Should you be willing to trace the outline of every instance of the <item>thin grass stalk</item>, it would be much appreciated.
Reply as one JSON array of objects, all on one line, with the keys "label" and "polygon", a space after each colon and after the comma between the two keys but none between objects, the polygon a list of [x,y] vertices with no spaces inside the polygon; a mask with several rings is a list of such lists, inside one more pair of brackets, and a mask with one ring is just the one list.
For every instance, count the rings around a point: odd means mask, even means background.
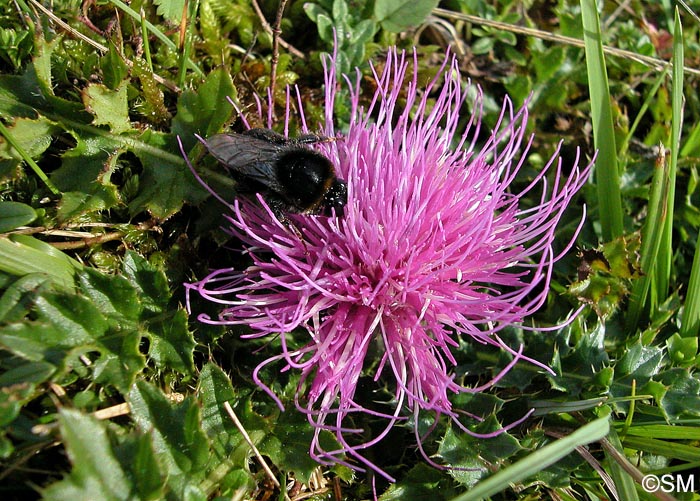
[{"label": "thin grass stalk", "polygon": [[672,235],[674,215],[675,186],[682,124],[683,120],[683,106],[684,102],[683,89],[683,64],[684,58],[683,35],[679,12],[676,7],[674,27],[673,46],[672,93],[672,109],[669,169],[669,191],[666,203],[666,211],[667,215],[661,237],[662,239],[657,259],[654,261],[653,278],[654,289],[650,298],[650,306],[652,310],[666,299],[669,291],[669,282],[672,269],[673,253],[673,246]]},{"label": "thin grass stalk", "polygon": [[643,275],[635,281],[629,301],[626,322],[626,329],[631,332],[636,331],[646,304],[652,278],[652,273],[662,240],[661,236],[663,231],[665,221],[668,216],[667,211],[667,198],[669,194],[669,165],[666,160],[662,147],[661,152],[656,162],[654,175],[652,180],[650,197],[648,205],[648,214],[642,229],[641,264]]},{"label": "thin grass stalk", "polygon": [[623,235],[623,220],[618,167],[618,158],[613,123],[611,102],[598,13],[595,0],[581,0],[585,50],[593,126],[594,145],[598,152],[595,169],[598,198],[599,217],[603,241],[610,241]]},{"label": "thin grass stalk", "polygon": [[51,192],[54,195],[59,195],[61,192],[50,180],[37,163],[31,158],[14,137],[8,128],[7,128],[0,121],[0,135],[4,137],[9,144],[11,145]]},{"label": "thin grass stalk", "polygon": [[151,73],[155,73],[154,72],[151,55],[149,38],[148,29],[146,25],[146,21],[147,22],[143,6],[140,11],[141,19],[140,25],[141,29],[141,33],[143,44],[143,49],[145,58],[148,68]]},{"label": "thin grass stalk", "polygon": [[686,295],[679,333],[683,337],[695,337],[700,335],[700,235],[696,243],[695,252],[690,278]]},{"label": "thin grass stalk", "polygon": [[667,77],[668,73],[668,69],[660,72],[659,73],[653,85],[647,94],[632,124],[629,128],[629,130],[620,149],[620,157],[624,156],[635,133],[644,116],[653,102],[658,99],[657,92],[661,85]]}]

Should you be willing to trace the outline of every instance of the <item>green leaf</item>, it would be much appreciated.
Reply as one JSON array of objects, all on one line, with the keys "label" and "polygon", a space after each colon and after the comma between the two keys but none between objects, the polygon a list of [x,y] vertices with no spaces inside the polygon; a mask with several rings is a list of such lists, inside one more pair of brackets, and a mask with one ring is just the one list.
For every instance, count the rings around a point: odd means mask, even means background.
[{"label": "green leaf", "polygon": [[345,19],[348,15],[348,6],[345,0],[333,0],[332,9],[332,15],[333,19],[341,21]]},{"label": "green leaf", "polygon": [[[317,16],[316,20],[319,36],[321,39],[327,43],[331,43],[333,40],[333,32],[334,24],[332,19],[323,13],[322,13]],[[343,39],[339,36],[343,34],[338,32],[338,39],[341,40]]]},{"label": "green leaf", "polygon": [[100,58],[100,65],[105,85],[110,89],[115,90],[121,86],[128,75],[128,67],[120,55],[116,46],[112,41],[110,41],[108,53]]},{"label": "green leaf", "polygon": [[190,375],[194,372],[193,354],[196,344],[192,335],[187,328],[187,314],[182,308],[163,316],[171,295],[165,275],[142,258],[133,252],[128,252],[123,262],[123,274],[119,276],[108,276],[91,269],[80,277],[82,290],[103,313],[111,319],[114,330],[120,331],[124,335],[132,335],[139,339],[146,335],[150,341],[149,357],[153,359],[161,370],[171,370]]},{"label": "green leaf", "polygon": [[94,115],[93,125],[108,125],[113,134],[119,134],[131,129],[131,124],[128,114],[127,91],[127,86],[124,82],[115,91],[101,84],[89,84],[82,92],[82,96],[85,107],[87,111]]},{"label": "green leaf", "polygon": [[179,24],[181,21],[185,4],[185,0],[154,0],[154,4],[157,5],[157,13],[162,16],[167,20],[175,24]]},{"label": "green leaf", "polygon": [[94,382],[112,385],[122,392],[126,393],[137,375],[145,365],[145,357],[138,351],[142,334],[137,330],[129,329],[128,323],[122,322],[122,318],[115,319],[107,315],[90,298],[63,292],[46,291],[35,298],[32,314],[36,316],[36,321],[25,320],[7,325],[0,329],[0,345],[17,356],[36,362],[47,361],[55,365],[65,364],[69,368],[73,358],[83,353],[99,352],[92,366]]},{"label": "green leaf", "polygon": [[196,343],[192,334],[187,327],[188,314],[185,310],[179,309],[168,318],[152,318],[149,322],[149,337],[151,344],[149,351],[149,355],[161,369],[170,369],[185,374],[193,374],[195,371],[193,354]]},{"label": "green leaf", "polygon": [[603,39],[596,2],[592,0],[581,0],[581,5],[588,81],[590,95],[594,142],[598,154],[596,162],[596,182],[598,193],[599,210],[604,216],[599,219],[602,226],[602,235],[604,242],[622,236],[624,230],[618,166],[618,157],[612,115],[611,99],[602,41]]},{"label": "green leaf", "polygon": [[679,333],[674,333],[666,342],[666,344],[669,356],[674,363],[682,367],[690,367],[695,365],[698,353],[698,337],[681,337]]},{"label": "green leaf", "polygon": [[6,386],[36,384],[41,383],[49,379],[55,371],[55,366],[46,362],[36,362],[24,363],[14,368],[7,371],[0,375],[0,386]]},{"label": "green leaf", "polygon": [[192,177],[183,160],[179,156],[173,159],[171,155],[162,155],[161,152],[168,151],[177,152],[179,149],[174,136],[162,134],[148,129],[140,138],[143,142],[148,144],[152,148],[141,148],[134,150],[143,166],[139,193],[129,205],[131,214],[135,215],[144,210],[148,210],[153,216],[164,219],[179,211],[184,201],[189,199],[189,193],[195,189],[188,184],[193,184]]},{"label": "green leaf", "polygon": [[522,481],[546,468],[572,452],[578,447],[599,440],[607,435],[609,430],[609,417],[604,417],[591,422],[585,425],[566,437],[559,439],[540,449],[530,454],[523,459],[509,466],[503,468],[465,493],[455,498],[454,501],[467,501],[484,499],[505,489],[508,485]]},{"label": "green leaf", "polygon": [[129,394],[128,398],[131,408],[134,421],[141,432],[150,434],[155,449],[167,473],[167,484],[174,493],[183,493],[187,490],[197,491],[196,485],[203,480],[209,457],[209,441],[201,426],[200,412],[196,401],[190,397],[178,404],[174,403],[155,387],[143,381],[138,381]]},{"label": "green leaf", "polygon": [[[20,412],[23,404],[33,392],[34,390],[34,385],[25,382],[11,386],[1,388],[0,395],[0,437],[4,436],[6,431],[5,428],[16,420],[20,416]],[[0,457],[5,457],[5,454],[0,454]]]},{"label": "green leaf", "polygon": [[[8,127],[8,131],[12,134],[12,137],[30,158],[37,158],[51,145],[52,137],[60,129],[55,123],[43,117],[40,117],[36,119],[18,118],[14,121],[13,125]],[[9,159],[20,159],[21,157],[17,150],[12,146],[0,135],[0,158]]]},{"label": "green leaf", "polygon": [[450,426],[440,442],[438,453],[453,469],[449,470],[451,476],[458,482],[468,487],[473,486],[488,473],[485,461],[479,457],[479,451],[489,447],[490,441],[479,440],[467,434],[457,434]]},{"label": "green leaf", "polygon": [[377,26],[374,21],[370,19],[366,19],[358,23],[354,28],[351,35],[350,42],[352,44],[358,44],[362,46],[362,49],[364,49],[364,44],[369,41],[373,37],[377,30]]},{"label": "green leaf", "polygon": [[45,499],[72,501],[80,499],[101,499],[107,501],[133,499],[131,495],[132,485],[113,453],[104,425],[93,418],[86,416],[75,410],[63,409],[60,413],[59,420],[61,435],[69,458],[73,467],[72,471],[62,480],[41,491]]},{"label": "green leaf", "polygon": [[168,304],[171,296],[168,286],[167,278],[163,272],[153,266],[140,255],[132,251],[128,251],[124,258],[122,270],[123,275],[128,279],[132,286],[136,288],[139,293],[140,298],[139,300],[144,309],[148,310],[153,313],[162,313]]},{"label": "green leaf", "polygon": [[197,389],[197,394],[202,403],[202,427],[209,436],[213,438],[221,434],[231,435],[233,424],[224,409],[223,404],[228,401],[232,406],[237,396],[231,384],[230,378],[216,364],[208,363],[201,369]]},{"label": "green leaf", "polygon": [[14,235],[9,238],[0,236],[0,270],[13,275],[22,276],[34,273],[40,273],[50,278],[60,285],[66,287],[73,287],[75,274],[81,267],[79,263],[51,246],[32,237],[24,235]]},{"label": "green leaf", "polygon": [[188,91],[183,92],[178,100],[177,107],[177,113],[172,122],[172,133],[180,137],[187,152],[197,141],[194,137],[195,133],[207,137],[221,131],[222,127],[230,120],[234,109],[227,99],[236,97],[237,93],[229,72],[222,68],[218,68],[210,73],[204,83],[198,88],[196,92]]},{"label": "green leaf", "polygon": [[[234,408],[240,397],[233,388],[230,379],[219,367],[212,363],[208,363],[202,368],[197,387],[197,396],[202,406],[202,428],[210,439],[214,450],[220,460],[230,463],[229,470],[244,468],[248,462],[252,452],[226,411],[223,405],[226,401]],[[244,415],[238,418],[246,421],[244,425],[249,433],[254,437],[259,437],[260,419],[254,427],[249,427],[250,423]]]},{"label": "green leaf", "polygon": [[404,31],[408,28],[418,26],[427,18],[430,13],[438,4],[438,0],[421,0],[417,1],[403,0],[377,0],[374,6],[374,16],[385,30],[398,33]]},{"label": "green leaf", "polygon": [[27,225],[36,219],[37,215],[36,211],[31,207],[23,203],[8,201],[0,201],[0,233],[4,233],[15,229],[21,226]]},{"label": "green leaf", "polygon": [[136,499],[140,501],[167,499],[165,495],[166,487],[165,476],[161,470],[157,455],[154,450],[149,433],[132,433],[124,438],[118,447],[113,448],[115,455],[130,478],[138,495]]},{"label": "green leaf", "polygon": [[116,187],[113,185],[104,186],[94,182],[91,188],[91,193],[77,192],[63,192],[58,207],[57,216],[59,221],[64,222],[75,220],[85,215],[99,211],[112,208],[117,205],[119,201]]},{"label": "green leaf", "polygon": [[434,501],[451,500],[458,492],[455,488],[453,482],[448,482],[446,478],[440,471],[425,464],[419,463],[408,471],[403,479],[392,485],[389,488],[380,498],[383,501],[428,500]]},{"label": "green leaf", "polygon": [[124,277],[106,275],[94,269],[86,269],[84,273],[79,276],[79,282],[81,286],[81,291],[100,311],[102,315],[116,319],[121,323],[120,328],[125,328],[124,322],[128,322],[133,325],[139,320],[142,310],[142,303],[133,285]]},{"label": "green leaf", "polygon": [[[313,438],[314,432],[305,415],[292,408],[280,414],[274,422],[274,427],[269,434],[265,435],[258,445],[260,452],[269,457],[275,465],[285,471],[292,471],[301,482],[308,484],[314,471],[318,468],[318,463],[310,456],[309,451]],[[340,450],[341,446],[330,432],[322,431],[319,439],[321,446],[324,450]]]},{"label": "green leaf", "polygon": [[665,371],[658,379],[660,383],[665,384],[666,390],[659,404],[664,414],[668,420],[674,421],[682,417],[698,418],[700,415],[700,381],[696,375],[689,373],[687,369],[682,369],[678,368]]},{"label": "green leaf", "polygon": [[103,172],[109,158],[121,150],[121,145],[114,140],[104,136],[96,136],[89,134],[84,134],[75,138],[77,142],[76,146],[62,155],[61,167],[51,174],[52,181],[63,191],[81,191],[85,193],[91,193],[96,180],[109,179]]}]

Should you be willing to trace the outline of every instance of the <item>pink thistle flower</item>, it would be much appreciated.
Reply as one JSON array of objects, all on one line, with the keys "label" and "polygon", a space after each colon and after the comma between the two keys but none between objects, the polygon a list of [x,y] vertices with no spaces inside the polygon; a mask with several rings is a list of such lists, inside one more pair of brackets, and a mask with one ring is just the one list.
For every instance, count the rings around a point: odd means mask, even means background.
[{"label": "pink thistle flower", "polygon": [[[538,310],[547,297],[553,265],[574,243],[555,256],[552,246],[558,221],[590,173],[591,165],[579,169],[579,157],[567,177],[563,173],[558,149],[539,175],[518,195],[508,190],[524,162],[533,137],[526,137],[527,109],[516,110],[506,97],[498,122],[478,150],[475,144],[481,128],[481,93],[465,131],[458,135],[460,112],[467,98],[455,58],[448,57],[434,80],[421,89],[417,74],[417,57],[410,58],[391,50],[381,75],[373,69],[377,89],[367,109],[360,108],[360,74],[354,83],[346,78],[352,105],[351,122],[343,139],[314,146],[335,164],[338,177],[347,181],[348,201],[342,218],[291,214],[286,225],[278,220],[260,196],[258,205],[242,199],[230,204],[229,232],[243,241],[254,264],[245,270],[219,269],[197,283],[187,284],[188,290],[224,306],[216,320],[201,314],[198,320],[215,324],[249,326],[248,338],[272,336],[302,328],[310,335],[306,346],[292,350],[280,336],[282,349],[255,369],[253,378],[282,407],[281,402],[259,378],[261,367],[282,361],[282,369],[302,372],[295,403],[317,429],[310,454],[322,464],[342,463],[361,471],[366,466],[394,480],[362,455],[362,450],[380,441],[407,410],[417,415],[421,410],[449,416],[467,432],[449,398],[450,394],[481,391],[493,385],[520,359],[551,369],[505,344],[497,333],[506,326],[517,324]],[[453,349],[464,336],[478,343],[497,346],[512,354],[512,362],[486,385],[468,388],[455,382]],[[372,377],[394,376],[395,413],[385,416],[354,400],[357,381],[368,365],[367,351],[379,339],[384,351]],[[347,437],[362,430],[347,428],[346,417],[362,411],[386,418],[386,429],[368,442],[356,444]],[[338,84],[333,64],[326,67],[325,123],[321,132],[330,137],[337,136],[332,115]],[[323,450],[319,441],[320,430],[332,430],[342,446],[339,450]],[[522,196],[536,197],[532,192],[540,193],[538,206],[520,209]],[[544,176],[554,168],[552,187]],[[431,108],[427,97],[436,91],[437,95]]]}]

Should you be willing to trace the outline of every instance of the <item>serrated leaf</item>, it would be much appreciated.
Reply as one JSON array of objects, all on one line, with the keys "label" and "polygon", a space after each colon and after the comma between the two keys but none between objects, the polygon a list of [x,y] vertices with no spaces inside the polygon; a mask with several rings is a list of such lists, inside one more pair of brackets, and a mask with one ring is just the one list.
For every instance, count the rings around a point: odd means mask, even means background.
[{"label": "serrated leaf", "polygon": [[123,275],[129,280],[130,284],[139,291],[140,301],[144,309],[149,310],[154,313],[162,313],[167,305],[171,296],[168,286],[167,278],[163,272],[153,266],[138,254],[132,251],[128,251],[124,258],[122,269]]},{"label": "serrated leaf", "polygon": [[175,24],[179,24],[182,18],[185,0],[154,0],[154,2],[157,6],[157,13],[169,21]]},{"label": "serrated leaf", "polygon": [[[597,377],[605,377],[600,374],[610,362],[604,348],[605,336],[605,325],[601,323],[596,325],[593,329],[579,338],[575,346],[567,353],[557,355],[560,359],[555,377],[548,373],[547,377],[551,382],[553,387],[559,390],[564,391],[572,395],[578,395],[584,387]],[[563,338],[558,344],[565,346],[568,344]]]},{"label": "serrated leaf", "polygon": [[[166,319],[149,319],[149,337],[151,344],[149,351],[149,355],[161,369],[167,368],[185,374],[193,374],[195,370],[194,365],[194,350],[196,343],[192,334],[187,327],[188,314],[183,309],[179,309]],[[160,320],[155,322],[152,320]]]},{"label": "serrated leaf", "polygon": [[404,31],[408,28],[420,25],[437,5],[439,0],[422,0],[418,1],[402,0],[377,0],[374,6],[374,16],[386,31],[398,32]]},{"label": "serrated leaf", "polygon": [[140,148],[133,150],[143,165],[143,173],[141,177],[140,192],[129,205],[131,214],[135,215],[144,210],[148,210],[156,217],[164,219],[179,211],[185,200],[189,199],[189,193],[194,189],[187,185],[192,184],[193,178],[183,159],[160,153],[170,151],[175,152],[180,151],[173,135],[162,134],[148,129],[140,138],[145,143],[151,148]]},{"label": "serrated leaf", "polygon": [[[503,432],[493,437],[486,439],[475,437],[465,433],[456,434],[451,427],[441,441],[438,453],[450,467],[450,475],[459,482],[469,487],[473,486],[488,473],[487,464],[499,464],[523,449],[517,440],[507,432]],[[495,417],[491,415],[475,427],[473,431],[484,434],[502,431],[502,426]]]},{"label": "serrated leaf", "polygon": [[93,418],[71,409],[63,409],[60,413],[59,420],[61,435],[69,458],[73,467],[72,471],[62,480],[41,491],[45,499],[72,501],[80,499],[101,499],[107,501],[132,499],[131,493],[132,485],[113,453],[104,425]]},{"label": "serrated leaf", "polygon": [[637,380],[638,384],[647,380],[657,374],[663,357],[663,349],[653,346],[644,346],[638,342],[628,348],[615,366],[617,376],[624,376],[633,377]]},{"label": "serrated leaf", "polygon": [[[52,136],[60,129],[55,123],[43,117],[36,118],[38,119],[17,118],[12,125],[8,129],[13,138],[29,157],[35,158],[42,154],[50,145],[52,140]],[[0,136],[0,158],[7,159],[21,159],[19,153],[6,141],[4,137]]]},{"label": "serrated leaf", "polygon": [[504,490],[511,483],[519,482],[542,471],[546,467],[555,463],[572,452],[578,447],[600,439],[606,436],[609,431],[609,422],[607,418],[600,418],[585,425],[572,433],[545,446],[513,464],[503,468],[478,484],[468,491],[455,498],[455,501],[474,501],[486,498]]},{"label": "serrated leaf", "polygon": [[103,315],[116,318],[122,323],[121,327],[125,327],[124,322],[136,323],[140,318],[142,310],[142,304],[133,285],[125,277],[105,275],[94,269],[87,269],[79,277],[79,282],[81,286],[81,290],[100,311]]},{"label": "serrated leaf", "polygon": [[234,110],[232,105],[228,102],[227,98],[235,98],[237,93],[230,74],[223,68],[218,68],[210,73],[204,83],[198,88],[196,92],[188,91],[183,92],[178,100],[177,107],[177,113],[172,122],[172,131],[181,138],[186,152],[197,142],[194,133],[207,137],[221,131],[222,127],[230,120]]},{"label": "serrated leaf", "polygon": [[[67,119],[86,124],[90,122],[90,115],[86,112],[82,103],[65,99],[54,94],[51,72],[51,60],[53,51],[60,41],[60,37],[56,37],[49,43],[41,35],[35,39],[35,55],[32,62],[28,67],[23,79],[25,85],[36,88],[36,90],[29,90],[34,96],[31,101],[23,101],[28,104],[32,103],[37,109],[47,115],[53,114],[55,118]],[[21,91],[25,96],[27,91]]]},{"label": "serrated leaf", "polygon": [[149,355],[161,369],[173,370],[186,374],[194,373],[193,355],[196,344],[192,335],[187,328],[187,316],[184,310],[180,309],[165,317],[162,314],[171,296],[166,277],[137,254],[128,252],[123,265],[124,274],[120,276],[109,276],[90,269],[80,277],[81,289],[114,325],[125,337],[129,331],[138,341],[143,335],[150,339]]},{"label": "serrated leaf", "polygon": [[97,183],[93,183],[90,193],[80,192],[63,192],[58,207],[57,216],[59,221],[65,222],[77,219],[81,216],[98,211],[112,208],[120,203],[116,187],[113,185],[104,186]]},{"label": "serrated leaf", "polygon": [[165,495],[165,488],[166,482],[155,452],[149,435],[144,433],[133,433],[123,438],[120,444],[114,448],[114,453],[124,469],[129,475],[132,482],[139,501],[144,501],[168,499]]},{"label": "serrated leaf", "polygon": [[212,363],[207,363],[202,369],[200,373],[197,389],[197,393],[198,397],[202,403],[202,426],[205,431],[211,438],[221,433],[229,433],[231,429],[232,424],[223,407],[224,402],[229,402],[232,406],[236,396],[233,387],[229,378],[218,366]]},{"label": "serrated leaf", "polygon": [[204,476],[209,457],[209,441],[202,429],[199,408],[195,400],[189,397],[180,403],[174,403],[155,387],[143,381],[139,381],[133,386],[128,399],[131,407],[133,419],[141,432],[150,434],[155,449],[168,475],[168,485],[177,494],[191,489],[193,494],[200,490],[197,486]]},{"label": "serrated leaf", "polygon": [[[310,456],[309,451],[313,438],[314,432],[305,415],[293,409],[291,409],[280,414],[274,423],[274,428],[262,439],[258,445],[259,450],[271,459],[276,466],[285,471],[292,471],[301,482],[308,484],[314,471],[318,467],[318,463]],[[321,447],[325,450],[338,450],[342,448],[333,435],[329,432],[323,430],[319,437]]]},{"label": "serrated leaf", "polygon": [[145,359],[139,350],[141,335],[139,331],[124,329],[120,322],[110,321],[100,309],[88,298],[70,293],[49,291],[35,297],[32,314],[36,316],[36,321],[25,320],[5,326],[0,331],[0,344],[6,349],[18,356],[33,361],[47,361],[56,365],[63,364],[72,357],[88,352],[98,352],[99,356],[92,365],[93,377],[95,382],[112,385],[122,392],[126,392],[145,365]]},{"label": "serrated leaf", "polygon": [[123,333],[110,331],[109,335],[103,336],[98,345],[100,356],[93,366],[93,377],[95,382],[114,386],[122,393],[126,393],[135,380],[137,374],[146,366],[146,359],[140,351],[141,333],[137,332],[131,332]]},{"label": "serrated leaf", "polygon": [[[657,375],[662,365],[663,355],[663,349],[653,346],[643,346],[639,341],[628,348],[614,367],[615,373],[615,379],[610,388],[610,394],[619,398],[629,397],[631,393],[631,387],[633,380],[638,387],[642,387],[650,381],[652,377]],[[615,406],[626,410],[628,404],[625,402],[617,402]]]},{"label": "serrated leaf", "polygon": [[87,111],[94,115],[93,125],[107,125],[113,134],[119,134],[131,129],[131,124],[128,114],[127,91],[127,85],[124,83],[114,90],[113,90],[101,84],[89,84],[82,92],[83,102]]},{"label": "serrated leaf", "polygon": [[37,216],[36,211],[31,207],[23,203],[8,201],[0,201],[0,233],[4,233],[28,224],[35,220]]},{"label": "serrated leaf", "polygon": [[122,145],[116,140],[104,135],[96,135],[85,133],[80,136],[74,136],[77,142],[76,146],[62,155],[61,167],[51,174],[51,180],[63,191],[81,191],[89,194],[94,191],[93,185],[98,181],[109,181],[109,175],[114,167],[114,163],[108,160],[122,150]]},{"label": "serrated leaf", "polygon": [[228,415],[223,404],[228,401],[233,407],[238,398],[232,386],[229,378],[219,367],[212,363],[208,363],[201,370],[197,388],[197,396],[202,408],[202,428],[210,439],[215,456],[222,464],[216,469],[221,475],[223,484],[230,484],[232,488],[252,485],[253,480],[247,469],[251,454],[250,448]]},{"label": "serrated leaf", "polygon": [[448,482],[446,477],[438,470],[427,465],[419,463],[408,472],[403,479],[390,486],[380,499],[384,501],[425,500],[437,501],[453,499],[460,491],[456,490],[453,482]]},{"label": "serrated leaf", "polygon": [[673,421],[683,417],[696,418],[700,416],[700,381],[694,374],[690,374],[687,369],[672,369],[664,372],[658,379],[660,383],[666,385],[666,390],[659,404],[667,419]]}]

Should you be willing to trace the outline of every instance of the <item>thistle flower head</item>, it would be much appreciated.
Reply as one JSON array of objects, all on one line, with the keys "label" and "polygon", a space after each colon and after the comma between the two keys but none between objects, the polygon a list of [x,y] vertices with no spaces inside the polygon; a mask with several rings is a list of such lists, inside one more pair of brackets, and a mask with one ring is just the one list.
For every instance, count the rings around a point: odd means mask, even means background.
[{"label": "thistle flower head", "polygon": [[[521,193],[512,193],[511,186],[525,160],[533,138],[526,136],[527,109],[515,109],[507,97],[494,130],[482,131],[480,91],[465,128],[464,105],[471,93],[464,87],[455,58],[447,57],[436,78],[423,87],[419,83],[416,58],[391,50],[381,71],[373,70],[377,88],[366,109],[360,106],[360,80],[339,82],[332,64],[326,64],[325,119],[323,134],[336,137],[332,112],[340,83],[349,86],[352,119],[342,139],[313,146],[334,163],[338,177],[347,181],[348,201],[342,218],[290,214],[288,222],[280,222],[261,197],[256,204],[243,199],[232,202],[228,230],[243,242],[254,264],[244,270],[220,269],[187,288],[223,306],[218,318],[198,317],[203,322],[248,326],[252,338],[304,330],[309,342],[300,349],[288,347],[281,336],[282,352],[272,355],[254,372],[255,381],[281,403],[258,376],[262,367],[279,361],[281,369],[301,372],[296,403],[317,429],[310,453],[322,464],[337,462],[361,469],[367,466],[392,479],[362,455],[363,449],[381,440],[397,421],[406,418],[406,412],[428,411],[458,419],[450,394],[480,391],[494,383],[520,359],[544,366],[504,343],[497,333],[537,311],[545,300],[554,262],[560,257],[553,250],[556,227],[566,207],[587,178],[591,165],[580,169],[577,162],[564,176],[557,150],[541,172]],[[454,350],[460,338],[500,347],[512,354],[512,363],[483,387],[465,387],[456,382]],[[359,377],[371,366],[373,379],[388,378],[395,397],[393,414],[379,414],[354,399]],[[386,429],[368,442],[356,443],[346,417],[359,411],[386,417]],[[343,448],[324,451],[318,439],[321,430],[332,430]],[[380,344],[380,360],[368,360],[368,349]],[[524,195],[540,203],[522,209]]]}]

